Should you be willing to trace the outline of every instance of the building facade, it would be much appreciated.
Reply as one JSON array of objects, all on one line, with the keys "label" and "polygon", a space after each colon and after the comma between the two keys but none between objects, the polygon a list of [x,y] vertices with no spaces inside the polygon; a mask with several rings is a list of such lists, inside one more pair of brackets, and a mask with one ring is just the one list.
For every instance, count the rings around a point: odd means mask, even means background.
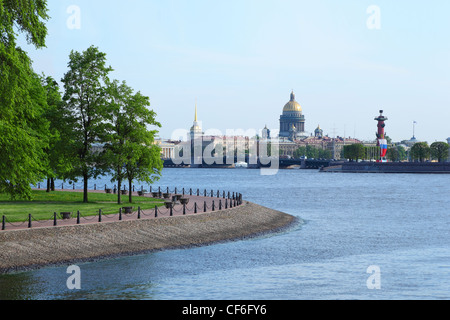
[{"label": "building facade", "polygon": [[306,137],[305,128],[305,117],[301,106],[295,99],[295,95],[293,91],[291,94],[290,101],[284,106],[282,114],[280,118],[280,130],[279,135],[280,139],[287,139],[293,141],[302,137]]}]

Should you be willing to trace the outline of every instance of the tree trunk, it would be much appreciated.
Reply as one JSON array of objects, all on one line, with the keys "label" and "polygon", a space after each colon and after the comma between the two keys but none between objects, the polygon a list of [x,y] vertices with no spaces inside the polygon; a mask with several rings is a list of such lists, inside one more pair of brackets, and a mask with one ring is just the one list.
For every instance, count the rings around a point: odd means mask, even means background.
[{"label": "tree trunk", "polygon": [[129,180],[129,203],[132,203],[132,180],[129,179],[128,182]]},{"label": "tree trunk", "polygon": [[88,203],[88,178],[87,174],[83,174],[84,183],[83,196],[83,203]]},{"label": "tree trunk", "polygon": [[50,191],[50,178],[48,178],[47,181],[47,185],[46,192],[49,193]]},{"label": "tree trunk", "polygon": [[55,183],[54,178],[52,178],[50,179],[51,187],[51,191],[55,191]]},{"label": "tree trunk", "polygon": [[118,180],[118,203],[120,206],[121,202],[121,186],[122,180],[120,177]]}]

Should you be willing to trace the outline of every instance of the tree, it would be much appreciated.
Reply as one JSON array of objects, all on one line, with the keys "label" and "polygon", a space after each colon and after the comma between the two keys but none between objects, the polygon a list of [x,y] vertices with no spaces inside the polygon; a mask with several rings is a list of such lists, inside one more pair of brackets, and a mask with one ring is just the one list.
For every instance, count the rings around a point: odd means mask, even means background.
[{"label": "tree", "polygon": [[2,0],[0,4],[0,140],[0,192],[6,192],[12,197],[31,198],[31,189],[30,184],[36,184],[44,176],[46,159],[44,151],[48,144],[47,140],[48,122],[42,117],[45,107],[45,95],[38,77],[32,68],[32,63],[26,52],[16,46],[16,31],[25,35],[28,43],[38,48],[44,47],[47,31],[44,22],[48,19],[46,1],[20,1]]},{"label": "tree", "polygon": [[449,144],[448,144],[444,142],[433,142],[430,147],[431,157],[434,159],[438,160],[438,162],[442,162],[444,160],[448,159],[449,155],[449,148],[450,148]]},{"label": "tree", "polygon": [[365,150],[364,145],[360,144],[350,144],[352,145],[347,145],[343,147],[344,153],[344,158],[346,158],[353,162],[353,160],[357,161],[360,159],[364,159],[366,153]]},{"label": "tree", "polygon": [[62,139],[66,136],[63,133],[65,126],[63,119],[62,99],[58,84],[52,77],[43,75],[41,77],[41,83],[45,91],[47,105],[45,111],[44,116],[49,122],[49,131],[48,135],[49,139],[49,146],[45,149],[48,159],[47,182],[47,192],[53,191],[55,190],[54,183],[54,179],[58,177],[58,173],[62,171],[65,166],[66,160],[64,156],[64,150],[68,139]]},{"label": "tree", "polygon": [[388,148],[386,156],[390,161],[401,161],[406,160],[406,150],[401,146],[396,146]]},{"label": "tree", "polygon": [[124,178],[128,179],[129,187],[129,202],[132,203],[132,184],[133,180],[145,181],[151,183],[159,178],[162,168],[162,163],[160,149],[154,142],[157,131],[153,130],[149,130],[149,126],[153,126],[160,127],[160,124],[155,120],[156,114],[146,107],[150,106],[149,98],[144,96],[139,92],[134,94],[132,89],[123,82],[121,84],[116,80],[112,82],[108,82],[107,90],[108,108],[107,142],[105,145],[107,164],[112,170],[113,181],[118,181],[119,188],[118,199],[118,203],[121,204],[121,194],[120,189]]},{"label": "tree", "polygon": [[420,142],[414,144],[410,151],[412,160],[418,160],[421,162],[423,162],[430,157],[430,148],[426,142]]},{"label": "tree", "polygon": [[95,151],[94,146],[101,143],[104,139],[106,111],[105,88],[105,83],[108,79],[108,75],[112,68],[106,66],[106,55],[98,50],[98,48],[91,46],[85,51],[81,53],[74,51],[69,55],[70,60],[68,64],[69,70],[64,76],[63,80],[65,92],[63,99],[66,115],[66,123],[67,127],[70,132],[71,139],[68,143],[70,153],[70,169],[65,174],[65,178],[69,178],[76,181],[77,177],[82,177],[84,182],[83,191],[83,202],[88,202],[88,180],[96,177],[102,173],[104,169],[97,165],[103,162],[101,159],[102,154]]}]

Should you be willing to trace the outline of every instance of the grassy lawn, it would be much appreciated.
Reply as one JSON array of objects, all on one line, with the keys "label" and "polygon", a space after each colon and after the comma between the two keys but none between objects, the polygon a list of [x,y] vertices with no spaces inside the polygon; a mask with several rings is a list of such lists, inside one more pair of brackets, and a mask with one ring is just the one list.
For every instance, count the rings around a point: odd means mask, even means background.
[{"label": "grassy lawn", "polygon": [[79,211],[82,216],[89,216],[98,215],[99,209],[101,209],[103,214],[111,214],[118,213],[120,208],[127,206],[132,206],[135,210],[139,207],[143,210],[150,210],[155,208],[155,205],[160,206],[165,205],[161,199],[133,196],[133,204],[128,204],[128,195],[121,195],[122,202],[121,206],[117,204],[117,195],[102,193],[89,193],[89,203],[86,204],[82,202],[83,198],[83,194],[78,192],[71,192],[59,191],[48,193],[44,191],[33,190],[33,201],[22,201],[24,200],[11,201],[8,196],[4,194],[0,194],[0,216],[6,216],[8,222],[15,222],[24,221],[28,218],[28,214],[32,215],[33,219],[38,220],[52,220],[54,211],[60,219],[60,212],[71,212],[75,215]]}]

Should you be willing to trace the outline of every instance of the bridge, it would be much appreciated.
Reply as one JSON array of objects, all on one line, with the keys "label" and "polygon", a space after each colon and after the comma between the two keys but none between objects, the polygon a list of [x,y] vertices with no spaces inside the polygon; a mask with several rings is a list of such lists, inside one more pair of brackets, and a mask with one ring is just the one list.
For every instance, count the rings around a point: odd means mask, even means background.
[{"label": "bridge", "polygon": [[[279,168],[282,169],[293,168],[297,167],[301,169],[319,169],[322,167],[328,167],[337,163],[333,160],[319,159],[290,159],[279,159]],[[163,159],[165,168],[183,167],[185,168],[189,167],[202,168],[229,168],[239,161],[243,161],[247,163],[250,163],[248,155],[244,158],[233,157],[235,159],[230,159],[226,157],[223,158],[223,164],[208,164],[203,159],[202,164],[194,164],[194,160],[191,160],[192,165],[183,163],[181,164],[175,164],[172,159]],[[250,164],[248,168],[254,168],[269,167],[271,163],[267,164],[261,164],[259,157],[256,164]]]}]

